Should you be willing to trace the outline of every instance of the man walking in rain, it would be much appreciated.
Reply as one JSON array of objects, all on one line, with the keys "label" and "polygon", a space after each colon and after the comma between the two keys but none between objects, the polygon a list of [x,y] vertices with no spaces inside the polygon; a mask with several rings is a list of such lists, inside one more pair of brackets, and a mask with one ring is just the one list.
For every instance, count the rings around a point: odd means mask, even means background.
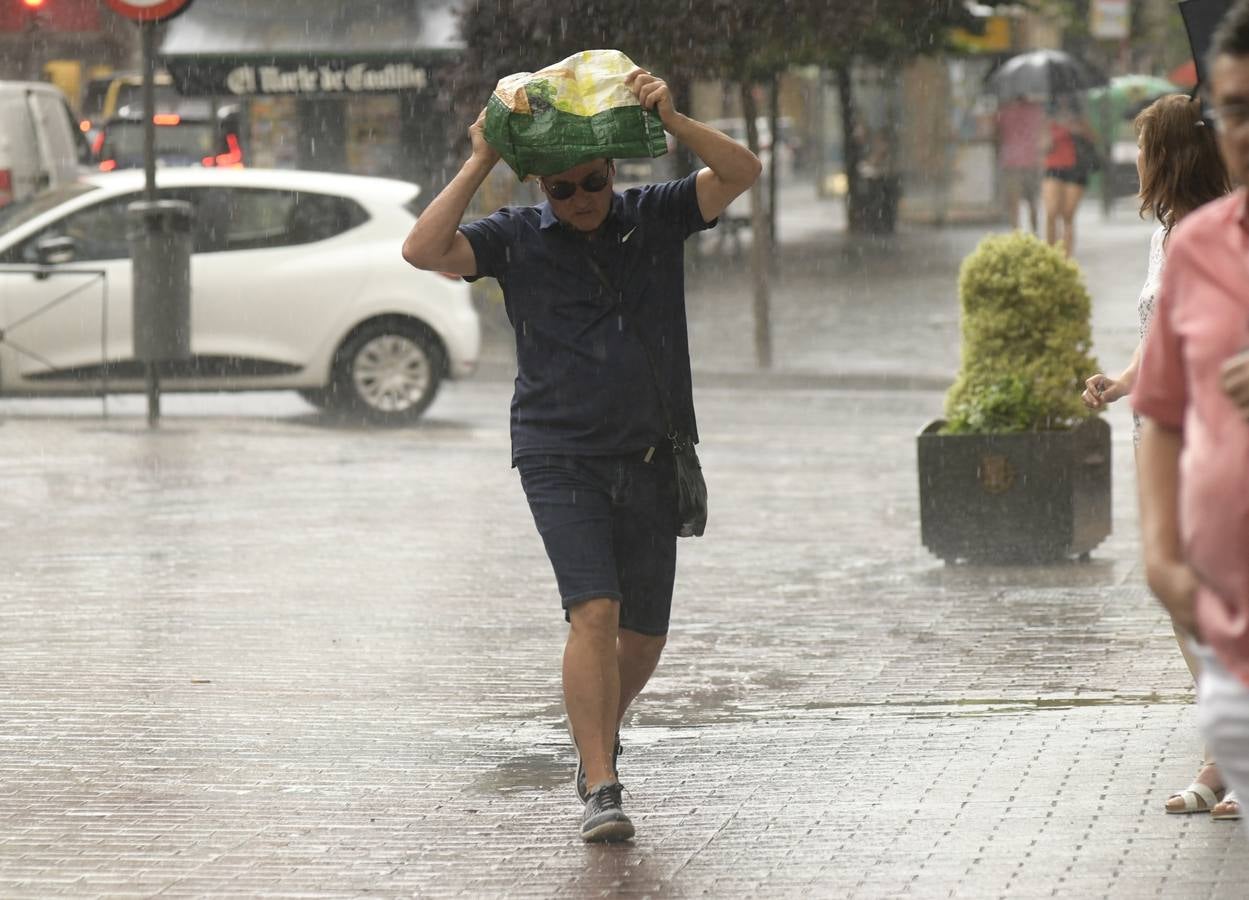
[{"label": "man walking in rain", "polygon": [[417,268],[499,279],[516,338],[518,371],[511,410],[512,458],[555,573],[569,629],[563,660],[563,692],[570,725],[579,756],[575,788],[584,805],[580,836],[590,842],[630,839],[635,829],[623,810],[617,768],[619,725],[657,665],[668,631],[676,561],[677,498],[663,387],[676,431],[696,439],[684,297],[683,240],[711,226],[728,204],[751,186],[762,170],[758,158],[729,137],[677,111],[665,81],[637,68],[625,80],[643,107],[657,112],[666,130],[702,160],[707,167],[678,181],[613,192],[614,164],[609,158],[590,159],[539,182],[547,201],[537,206],[506,208],[476,222],[460,225],[471,199],[500,157],[483,137],[484,111],[469,129],[473,152],[449,185],[431,202],[404,242],[403,257]]},{"label": "man walking in rain", "polygon": [[1153,323],[1145,343],[1132,402],[1145,421],[1139,455],[1140,500],[1147,579],[1177,624],[1192,635],[1201,666],[1198,693],[1200,725],[1228,785],[1241,801],[1249,797],[1249,546],[1249,421],[1249,384],[1244,365],[1249,341],[1249,288],[1245,268],[1249,250],[1249,114],[1249,0],[1241,0],[1228,13],[1215,36],[1211,57],[1212,102],[1206,118],[1215,125],[1223,158],[1239,190],[1188,215],[1172,235]]}]

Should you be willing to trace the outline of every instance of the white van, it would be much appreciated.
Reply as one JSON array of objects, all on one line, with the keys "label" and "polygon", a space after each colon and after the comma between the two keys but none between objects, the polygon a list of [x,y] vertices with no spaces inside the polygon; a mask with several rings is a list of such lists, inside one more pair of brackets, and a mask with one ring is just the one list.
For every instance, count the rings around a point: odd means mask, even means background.
[{"label": "white van", "polygon": [[63,93],[52,84],[40,82],[0,81],[0,207],[25,199],[43,190],[76,180],[79,174],[79,164],[86,161],[85,146]]}]

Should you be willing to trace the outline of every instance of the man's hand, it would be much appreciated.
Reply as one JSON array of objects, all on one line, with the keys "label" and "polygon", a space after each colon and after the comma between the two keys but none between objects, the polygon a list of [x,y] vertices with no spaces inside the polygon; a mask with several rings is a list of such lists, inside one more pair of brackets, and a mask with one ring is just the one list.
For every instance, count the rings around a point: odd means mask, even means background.
[{"label": "man's hand", "polygon": [[1224,392],[1240,410],[1242,415],[1249,420],[1249,351],[1244,351],[1230,358],[1222,364],[1220,372],[1220,383]]},{"label": "man's hand", "polygon": [[670,130],[677,114],[668,85],[661,79],[640,68],[635,68],[625,77],[625,83],[635,95],[643,108],[656,110],[666,129]]},{"label": "man's hand", "polygon": [[1086,407],[1094,410],[1103,409],[1106,405],[1123,397],[1126,392],[1121,382],[1100,373],[1087,379],[1081,398]]},{"label": "man's hand", "polygon": [[1195,598],[1198,582],[1193,570],[1185,563],[1176,560],[1154,565],[1147,565],[1147,579],[1150,588],[1167,610],[1178,627],[1199,638],[1195,614]]},{"label": "man's hand", "polygon": [[476,120],[469,128],[469,134],[472,145],[472,156],[477,159],[492,166],[499,161],[500,155],[494,148],[489,145],[484,136],[484,127],[487,111],[483,108]]}]

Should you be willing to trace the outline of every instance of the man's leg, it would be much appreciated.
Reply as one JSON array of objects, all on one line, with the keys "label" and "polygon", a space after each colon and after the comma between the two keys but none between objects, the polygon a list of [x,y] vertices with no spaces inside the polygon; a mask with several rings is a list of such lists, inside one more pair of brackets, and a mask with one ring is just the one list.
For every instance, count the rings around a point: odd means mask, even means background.
[{"label": "man's leg", "polygon": [[619,700],[615,728],[619,730],[629,706],[640,693],[655,670],[666,641],[666,636],[650,636],[621,627],[617,644],[617,654],[619,674]]},{"label": "man's leg", "polygon": [[1013,229],[1019,229],[1019,205],[1021,198],[1020,183],[1018,175],[1014,170],[1007,169],[1002,171],[1002,178],[1004,209],[1008,226]]},{"label": "man's leg", "polygon": [[606,597],[577,603],[568,609],[570,627],[563,658],[563,686],[566,710],[585,772],[587,787],[592,790],[598,785],[616,780],[612,759],[617,723],[617,711],[621,688],[621,676],[616,649],[620,603]]}]

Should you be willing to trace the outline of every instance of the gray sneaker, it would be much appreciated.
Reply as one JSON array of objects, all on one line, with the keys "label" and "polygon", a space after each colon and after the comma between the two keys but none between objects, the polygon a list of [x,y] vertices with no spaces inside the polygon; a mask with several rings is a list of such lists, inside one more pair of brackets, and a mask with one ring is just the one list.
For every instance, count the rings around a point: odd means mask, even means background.
[{"label": "gray sneaker", "polygon": [[635,831],[633,824],[623,811],[621,803],[622,785],[618,782],[611,782],[600,786],[591,793],[587,799],[580,829],[580,834],[584,842],[611,842],[624,841],[633,838]]},{"label": "gray sneaker", "polygon": [[[578,751],[578,762],[575,777],[575,788],[579,799],[584,803],[589,799],[589,794],[584,766],[580,753]],[[618,777],[617,761],[622,752],[622,748],[619,733],[617,733],[615,739],[612,764],[614,774]]]}]

